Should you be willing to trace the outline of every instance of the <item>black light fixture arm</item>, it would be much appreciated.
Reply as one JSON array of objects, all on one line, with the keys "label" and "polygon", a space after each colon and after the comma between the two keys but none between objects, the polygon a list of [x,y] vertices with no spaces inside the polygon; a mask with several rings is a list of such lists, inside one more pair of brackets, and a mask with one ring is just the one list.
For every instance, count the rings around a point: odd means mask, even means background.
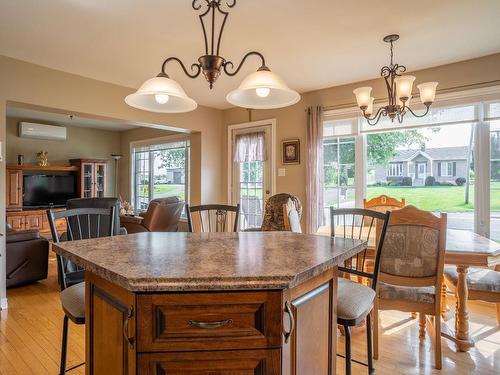
[{"label": "black light fixture arm", "polygon": [[372,126],[376,125],[379,121],[382,115],[386,116],[387,114],[386,107],[380,107],[374,116],[370,118],[365,112],[366,110],[366,108],[362,109],[363,115],[365,119],[366,119],[368,124]]},{"label": "black light fixture arm", "polygon": [[414,112],[409,106],[405,106],[404,109],[408,111],[415,117],[419,118],[424,117],[429,113],[430,109],[430,107],[432,103],[424,103],[425,107],[426,105],[426,110],[423,114],[419,115]]},{"label": "black light fixture arm", "polygon": [[269,71],[269,69],[266,65],[264,56],[259,52],[255,51],[251,51],[246,54],[242,59],[240,63],[236,69],[232,72],[228,71],[228,67],[229,65],[232,70],[234,68],[234,64],[230,61],[226,61],[223,66],[224,70],[225,73],[229,76],[236,76],[244,64],[247,58],[253,55],[257,55],[261,60],[261,65],[258,71],[265,70]]},{"label": "black light fixture arm", "polygon": [[196,78],[200,75],[201,71],[201,65],[194,62],[191,66],[191,70],[195,72],[193,74],[189,73],[183,62],[178,58],[176,57],[169,57],[163,62],[161,70],[161,74],[168,77],[168,76],[165,71],[166,65],[168,63],[171,61],[177,61],[183,70],[186,75],[191,78]]}]

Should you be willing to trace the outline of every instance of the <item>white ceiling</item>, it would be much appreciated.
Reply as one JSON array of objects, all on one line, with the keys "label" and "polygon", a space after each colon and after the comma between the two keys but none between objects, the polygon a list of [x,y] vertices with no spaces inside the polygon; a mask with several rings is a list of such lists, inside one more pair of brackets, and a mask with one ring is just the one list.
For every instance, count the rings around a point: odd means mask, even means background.
[{"label": "white ceiling", "polygon": [[[223,38],[221,55],[236,62],[249,50],[258,50],[266,56],[268,66],[293,88],[301,92],[377,77],[381,66],[388,62],[388,49],[381,39],[389,33],[399,33],[402,37],[396,45],[395,60],[412,70],[434,66],[500,52],[499,0],[422,0],[415,2],[388,0],[381,1],[365,0],[352,1],[342,0],[239,0],[231,11]],[[88,77],[136,88],[146,79],[156,75],[164,58],[171,56],[179,56],[189,67],[203,52],[203,39],[197,14],[192,9],[190,0],[3,0],[0,3],[0,54]],[[188,94],[200,104],[220,108],[229,108],[224,96],[239,84],[243,77],[259,66],[258,60],[250,59],[240,74],[232,78],[222,75],[211,92],[202,77],[192,80],[186,77],[174,63],[166,68],[169,75],[180,82]]]},{"label": "white ceiling", "polygon": [[73,126],[98,129],[112,131],[123,131],[139,127],[139,125],[135,125],[115,122],[111,121],[85,118],[74,115],[71,119],[69,114],[65,114],[35,110],[17,107],[7,107],[6,113],[7,117],[12,117],[20,119],[24,121],[41,122],[53,125],[66,126]]}]

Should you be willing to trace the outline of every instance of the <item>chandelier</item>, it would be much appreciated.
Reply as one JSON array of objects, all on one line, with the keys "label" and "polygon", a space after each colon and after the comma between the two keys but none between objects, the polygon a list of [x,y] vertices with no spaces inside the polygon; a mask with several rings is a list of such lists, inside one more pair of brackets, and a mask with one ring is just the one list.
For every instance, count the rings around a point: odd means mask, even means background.
[{"label": "chandelier", "polygon": [[399,35],[394,34],[383,37],[383,41],[390,44],[390,65],[382,67],[380,75],[384,78],[388,94],[388,105],[379,108],[373,117],[370,117],[374,109],[374,99],[371,95],[372,87],[362,87],[358,88],[353,91],[356,97],[357,103],[369,125],[376,125],[382,117],[388,116],[393,122],[396,118],[401,124],[406,113],[409,112],[416,117],[423,117],[427,115],[435,98],[436,88],[439,82],[428,82],[417,85],[420,95],[420,99],[426,108],[423,114],[416,114],[410,107],[410,101],[412,97],[412,93],[413,83],[416,77],[409,75],[401,75],[407,71],[405,66],[393,63],[393,43],[399,39]]},{"label": "chandelier", "polygon": [[[191,111],[197,108],[197,103],[187,95],[179,83],[169,77],[166,71],[166,65],[173,61],[177,62],[188,77],[194,79],[203,74],[211,90],[222,72],[231,77],[237,75],[247,59],[253,55],[260,59],[261,64],[257,71],[246,77],[237,89],[230,92],[226,98],[229,103],[241,107],[255,109],[266,109],[279,108],[295,104],[300,100],[300,95],[295,91],[290,89],[283,80],[269,70],[266,64],[264,56],[259,52],[253,51],[246,54],[236,68],[232,61],[226,59],[220,55],[222,35],[229,13],[229,9],[236,5],[236,0],[222,4],[222,0],[192,0],[192,7],[198,14],[202,29],[204,38],[205,53],[199,58],[197,63],[192,64],[189,71],[181,60],[176,57],[170,57],[164,60],[159,74],[155,77],[145,81],[137,91],[124,99],[127,104],[133,107],[149,111],[167,113],[178,113]],[[216,24],[220,24],[220,28],[217,33]]]}]

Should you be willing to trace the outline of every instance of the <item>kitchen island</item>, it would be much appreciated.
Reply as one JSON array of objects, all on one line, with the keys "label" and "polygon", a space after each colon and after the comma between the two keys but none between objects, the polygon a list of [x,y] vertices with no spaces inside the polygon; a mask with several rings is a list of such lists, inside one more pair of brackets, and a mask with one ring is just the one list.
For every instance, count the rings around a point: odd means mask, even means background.
[{"label": "kitchen island", "polygon": [[108,374],[146,374],[150,375],[211,374],[231,375],[240,374],[335,374],[335,366],[337,266],[364,248],[364,241],[282,232],[203,233],[180,233],[144,233],[54,244],[54,251],[85,269],[86,291],[86,373],[95,375]]}]

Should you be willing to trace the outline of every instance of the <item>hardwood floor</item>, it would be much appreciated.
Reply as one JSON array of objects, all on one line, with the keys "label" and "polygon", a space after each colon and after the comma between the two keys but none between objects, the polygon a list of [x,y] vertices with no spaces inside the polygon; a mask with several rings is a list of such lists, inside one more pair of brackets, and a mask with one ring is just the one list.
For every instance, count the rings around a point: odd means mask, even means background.
[{"label": "hardwood floor", "polygon": [[[443,338],[443,369],[439,371],[433,369],[434,358],[431,338],[427,335],[424,342],[420,343],[418,337],[418,320],[411,320],[408,314],[391,311],[381,312],[380,358],[375,364],[377,374],[478,374],[491,375],[499,373],[500,363],[500,328],[497,324],[494,305],[477,302],[470,302],[471,331],[477,344],[469,353],[456,353],[452,343]],[[63,314],[60,305],[55,273],[55,259],[51,258],[49,268],[49,279],[25,287],[8,289],[9,309],[1,312],[0,329],[0,374],[58,374]],[[70,323],[69,338],[68,367],[84,361],[84,327]],[[366,362],[366,345],[364,327],[353,331],[353,358]],[[353,364],[353,374],[368,374],[364,366]],[[344,361],[338,357],[338,374],[344,374]],[[82,367],[70,372],[70,374],[85,374]],[[338,348],[341,353],[344,347],[343,339],[340,337]],[[451,309],[454,305],[455,301],[451,297],[447,299]],[[452,328],[454,323],[451,318],[447,323]],[[454,315],[452,310],[449,315]]]}]

